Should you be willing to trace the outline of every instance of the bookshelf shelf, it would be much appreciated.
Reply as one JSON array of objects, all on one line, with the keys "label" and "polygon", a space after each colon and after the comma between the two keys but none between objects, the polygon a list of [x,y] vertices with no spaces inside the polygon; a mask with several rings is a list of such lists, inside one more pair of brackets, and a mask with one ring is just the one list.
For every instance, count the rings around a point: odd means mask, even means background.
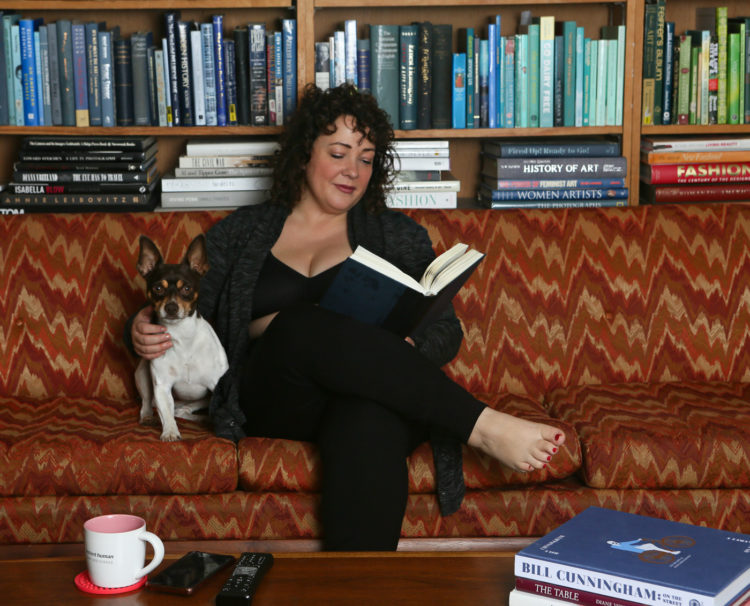
[{"label": "bookshelf shelf", "polygon": [[[370,24],[406,24],[428,20],[435,24],[450,23],[453,27],[453,49],[458,48],[458,28],[472,27],[484,34],[491,17],[502,15],[502,35],[515,34],[522,10],[530,10],[534,16],[553,15],[556,20],[575,20],[592,39],[599,38],[602,25],[627,25],[626,40],[623,121],[621,126],[571,128],[532,128],[395,130],[398,139],[446,139],[450,141],[452,172],[462,183],[461,199],[472,199],[477,189],[480,144],[486,138],[543,137],[553,139],[580,136],[609,135],[619,137],[628,163],[628,183],[631,193],[630,204],[638,204],[640,137],[648,135],[750,134],[750,125],[676,126],[642,126],[641,111],[645,0],[478,0],[289,0],[111,0],[6,0],[1,8],[33,17],[44,17],[46,23],[60,18],[103,21],[120,26],[123,36],[146,29],[163,35],[163,14],[168,11],[181,11],[185,20],[203,21],[218,13],[225,15],[225,31],[253,21],[273,22],[286,17],[297,19],[297,80],[299,89],[314,79],[315,43],[324,41],[348,19],[356,19],[360,36],[367,37]],[[101,128],[0,126],[0,182],[7,181],[22,137],[30,135],[119,135],[126,134],[153,135],[159,138],[159,168],[164,173],[171,169],[185,142],[190,138],[227,136],[276,137],[282,127],[130,127]],[[696,10],[727,5],[730,17],[746,13],[746,3],[738,0],[667,0],[667,18],[676,22],[676,31],[695,28]]]}]

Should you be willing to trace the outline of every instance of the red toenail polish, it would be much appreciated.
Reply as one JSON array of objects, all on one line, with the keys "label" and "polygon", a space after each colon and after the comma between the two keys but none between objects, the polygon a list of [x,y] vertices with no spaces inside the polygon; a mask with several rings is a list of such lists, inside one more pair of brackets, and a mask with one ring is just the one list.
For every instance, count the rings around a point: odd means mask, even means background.
[{"label": "red toenail polish", "polygon": [[560,439],[561,435],[561,433],[560,435],[559,433],[555,435],[555,439],[556,441]]},{"label": "red toenail polish", "polygon": [[553,454],[557,452],[558,449],[557,448],[553,448]]},{"label": "red toenail polish", "polygon": [[551,461],[551,456],[548,456],[547,459],[547,461]]}]

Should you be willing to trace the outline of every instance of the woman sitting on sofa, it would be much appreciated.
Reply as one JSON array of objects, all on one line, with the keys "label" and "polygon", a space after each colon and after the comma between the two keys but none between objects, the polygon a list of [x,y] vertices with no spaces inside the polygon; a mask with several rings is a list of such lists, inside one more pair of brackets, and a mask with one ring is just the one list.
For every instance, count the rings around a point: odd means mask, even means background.
[{"label": "woman sitting on sofa", "polygon": [[[406,457],[424,440],[432,439],[442,513],[449,514],[458,509],[464,492],[459,442],[474,446],[512,468],[528,471],[545,466],[565,438],[556,428],[519,419],[487,407],[446,376],[439,368],[455,356],[464,334],[452,308],[426,329],[404,340],[387,331],[335,314],[316,305],[345,259],[360,244],[418,278],[435,255],[426,230],[405,215],[385,208],[385,193],[393,168],[392,127],[372,96],[347,85],[324,91],[309,85],[281,137],[270,203],[238,209],[207,232],[209,270],[201,284],[199,310],[214,326],[226,350],[231,367],[213,393],[210,412],[217,435],[237,439],[247,435],[311,441],[318,445],[322,464],[321,518],[326,550],[393,550],[397,546],[408,493]],[[150,307],[136,314],[129,333],[136,354],[152,360],[171,346],[165,328],[151,323]]]}]

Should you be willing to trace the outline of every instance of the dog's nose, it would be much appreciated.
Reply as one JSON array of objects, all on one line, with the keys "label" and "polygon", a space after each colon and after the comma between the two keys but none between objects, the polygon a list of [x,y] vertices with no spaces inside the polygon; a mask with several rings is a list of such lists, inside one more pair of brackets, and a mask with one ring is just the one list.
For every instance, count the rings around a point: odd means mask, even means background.
[{"label": "dog's nose", "polygon": [[174,317],[178,315],[179,311],[179,307],[177,303],[173,302],[169,302],[164,306],[164,310],[167,316]]}]

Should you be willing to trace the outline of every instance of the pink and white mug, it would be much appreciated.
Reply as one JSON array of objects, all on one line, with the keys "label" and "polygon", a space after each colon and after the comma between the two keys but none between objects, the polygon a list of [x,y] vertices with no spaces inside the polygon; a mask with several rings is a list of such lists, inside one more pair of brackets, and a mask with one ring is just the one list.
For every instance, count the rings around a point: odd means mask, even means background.
[{"label": "pink and white mug", "polygon": [[[92,583],[102,588],[118,588],[131,586],[152,571],[162,562],[164,555],[164,547],[162,541],[153,533],[146,531],[146,521],[141,517],[125,514],[102,515],[84,522],[85,546],[88,573]],[[152,545],[154,554],[150,563],[145,567],[146,549],[146,541]]]}]

